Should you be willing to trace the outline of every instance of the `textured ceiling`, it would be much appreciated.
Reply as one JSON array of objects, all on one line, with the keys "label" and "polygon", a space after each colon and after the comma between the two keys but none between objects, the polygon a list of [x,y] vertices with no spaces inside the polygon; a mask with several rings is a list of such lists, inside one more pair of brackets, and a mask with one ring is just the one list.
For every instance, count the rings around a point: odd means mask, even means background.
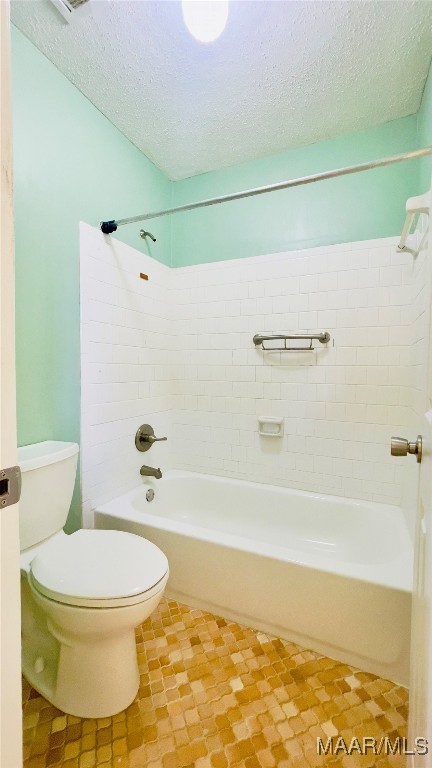
[{"label": "textured ceiling", "polygon": [[220,38],[207,46],[194,40],[183,25],[180,2],[176,0],[91,0],[74,13],[73,23],[67,24],[48,0],[12,0],[12,20],[63,73],[95,104],[97,108],[172,179],[179,179],[376,125],[418,111],[432,52],[432,2],[353,1],[231,0],[227,28]]}]

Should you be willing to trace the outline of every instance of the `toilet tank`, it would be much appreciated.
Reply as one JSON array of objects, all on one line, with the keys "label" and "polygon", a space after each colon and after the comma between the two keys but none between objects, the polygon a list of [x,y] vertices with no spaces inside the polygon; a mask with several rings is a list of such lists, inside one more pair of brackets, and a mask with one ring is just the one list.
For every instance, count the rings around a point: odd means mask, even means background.
[{"label": "toilet tank", "polygon": [[48,538],[61,530],[65,524],[69,510],[75,481],[79,447],[76,443],[53,441],[43,442],[18,448],[18,461],[22,474],[22,489],[19,508],[20,546],[21,551]]}]

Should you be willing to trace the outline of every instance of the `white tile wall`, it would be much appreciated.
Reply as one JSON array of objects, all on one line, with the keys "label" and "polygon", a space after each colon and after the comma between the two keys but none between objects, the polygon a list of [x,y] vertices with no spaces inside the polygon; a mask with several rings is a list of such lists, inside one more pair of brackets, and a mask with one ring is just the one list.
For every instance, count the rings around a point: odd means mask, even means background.
[{"label": "white tile wall", "polygon": [[[91,524],[90,510],[95,506],[135,487],[140,481],[139,469],[142,464],[170,467],[169,443],[156,444],[149,453],[139,453],[134,444],[135,431],[143,423],[151,423],[159,437],[168,434],[171,419],[174,372],[171,355],[172,339],[171,269],[112,238],[106,238],[96,228],[80,223],[81,342],[81,474],[84,523]],[[141,272],[149,274],[148,282],[139,277]]]},{"label": "white tile wall", "polygon": [[[177,322],[177,358],[180,374],[176,377],[173,422],[173,463],[178,467],[383,502],[400,503],[405,469],[388,455],[391,434],[406,434],[411,417],[411,362],[412,314],[410,307],[412,280],[412,256],[395,253],[395,238],[391,238],[184,268],[175,271],[174,288]],[[253,348],[252,337],[257,332],[302,331],[329,330],[332,343],[311,353],[263,353]],[[285,421],[285,436],[281,439],[258,436],[257,416],[282,416]]]},{"label": "white tile wall", "polygon": [[[82,357],[82,479],[85,510],[138,484],[140,465],[184,468],[363,499],[400,503],[408,468],[389,456],[390,435],[405,435],[412,425],[416,397],[413,376],[417,364],[421,367],[424,313],[414,311],[425,277],[409,254],[395,254],[395,238],[317,248],[172,270],[88,226],[81,227]],[[253,333],[301,331],[328,330],[333,338],[329,346],[310,353],[263,353],[253,348]],[[151,453],[139,454],[132,443],[137,426],[148,421],[170,441],[153,447]],[[282,439],[259,437],[257,417],[283,416],[286,434]],[[140,270],[151,274],[148,282],[138,279]]]}]

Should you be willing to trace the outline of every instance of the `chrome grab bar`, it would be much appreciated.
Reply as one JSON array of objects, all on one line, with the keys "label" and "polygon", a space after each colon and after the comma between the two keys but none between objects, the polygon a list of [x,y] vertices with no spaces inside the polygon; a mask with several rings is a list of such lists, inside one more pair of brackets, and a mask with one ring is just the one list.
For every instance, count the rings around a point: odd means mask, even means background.
[{"label": "chrome grab bar", "polygon": [[[312,351],[314,348],[312,344],[313,340],[317,340],[322,344],[327,344],[330,340],[330,335],[327,331],[319,333],[311,334],[255,334],[253,338],[253,342],[256,347],[260,346],[262,350],[267,351]],[[286,341],[289,340],[306,340],[310,341],[310,345],[306,347],[287,346]],[[269,341],[280,341],[284,341],[284,345],[279,347],[268,347],[264,346],[264,342]]]}]

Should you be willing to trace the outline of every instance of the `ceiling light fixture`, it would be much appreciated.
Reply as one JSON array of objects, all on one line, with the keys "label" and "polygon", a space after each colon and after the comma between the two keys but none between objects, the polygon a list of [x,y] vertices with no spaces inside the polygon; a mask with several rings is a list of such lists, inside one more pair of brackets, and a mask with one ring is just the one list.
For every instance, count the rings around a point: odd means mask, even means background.
[{"label": "ceiling light fixture", "polygon": [[225,28],[228,16],[228,0],[182,0],[182,10],[184,22],[193,37],[202,42],[207,43],[212,42],[220,36]]}]

